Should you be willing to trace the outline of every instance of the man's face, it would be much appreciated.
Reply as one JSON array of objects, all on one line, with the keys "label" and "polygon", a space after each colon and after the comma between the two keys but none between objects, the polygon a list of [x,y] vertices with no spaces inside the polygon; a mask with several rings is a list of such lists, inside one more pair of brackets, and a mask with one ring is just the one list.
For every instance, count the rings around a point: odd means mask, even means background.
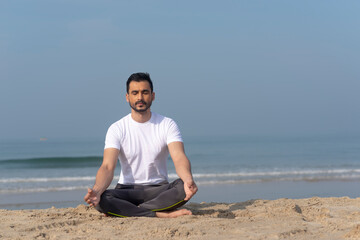
[{"label": "man's face", "polygon": [[135,82],[137,81],[131,81],[129,85],[129,93],[126,94],[126,98],[127,102],[129,102],[131,108],[135,111],[140,113],[145,112],[151,107],[152,101],[153,101],[155,97],[155,93],[151,91],[150,85],[149,82],[145,81]]}]

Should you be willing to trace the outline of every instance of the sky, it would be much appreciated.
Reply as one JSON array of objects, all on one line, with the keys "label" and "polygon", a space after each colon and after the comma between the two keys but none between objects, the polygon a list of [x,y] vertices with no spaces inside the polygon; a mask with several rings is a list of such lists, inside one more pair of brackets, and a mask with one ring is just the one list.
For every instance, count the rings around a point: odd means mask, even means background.
[{"label": "sky", "polygon": [[324,135],[331,134],[354,135],[360,134],[360,26],[360,1],[260,1],[256,0],[242,1],[146,1],[107,1],[81,0],[75,1],[1,0],[0,8],[0,139],[38,139],[44,137],[51,139],[104,139],[107,128],[131,111],[125,99],[125,82],[133,72],[149,72],[153,81],[156,98],[152,106],[153,111],[172,118],[177,122],[184,136],[253,135]]}]

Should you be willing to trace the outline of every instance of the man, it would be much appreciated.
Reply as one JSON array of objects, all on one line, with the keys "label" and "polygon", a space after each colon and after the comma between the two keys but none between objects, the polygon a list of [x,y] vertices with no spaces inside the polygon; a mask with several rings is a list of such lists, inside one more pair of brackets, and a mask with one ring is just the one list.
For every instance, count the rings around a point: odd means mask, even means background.
[{"label": "man", "polygon": [[[93,188],[89,189],[84,199],[87,203],[106,215],[121,217],[141,216],[171,218],[186,215],[192,215],[191,211],[185,209],[175,210],[185,204],[197,191],[197,187],[193,179],[190,163],[185,153],[181,135],[177,125],[173,120],[152,112],[150,108],[155,98],[152,82],[148,73],[134,73],[128,78],[126,99],[131,108],[131,113],[110,126],[106,135],[104,155],[102,164],[98,171]],[[166,164],[169,153],[174,163],[177,174],[180,178],[169,184]],[[106,190],[112,181],[118,158],[121,165],[120,179],[115,189]]]}]

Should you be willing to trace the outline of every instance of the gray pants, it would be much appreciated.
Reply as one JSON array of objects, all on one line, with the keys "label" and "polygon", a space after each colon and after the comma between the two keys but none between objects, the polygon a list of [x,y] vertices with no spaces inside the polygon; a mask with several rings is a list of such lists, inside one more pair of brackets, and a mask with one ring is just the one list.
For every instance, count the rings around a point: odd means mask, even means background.
[{"label": "gray pants", "polygon": [[120,217],[145,216],[150,217],[154,217],[156,216],[155,212],[160,211],[171,211],[185,204],[184,199],[186,195],[184,189],[184,185],[181,179],[174,180],[174,182],[154,185],[127,185],[117,184],[116,189],[107,190],[102,194],[100,202],[97,206],[96,209],[101,212],[110,215]]}]

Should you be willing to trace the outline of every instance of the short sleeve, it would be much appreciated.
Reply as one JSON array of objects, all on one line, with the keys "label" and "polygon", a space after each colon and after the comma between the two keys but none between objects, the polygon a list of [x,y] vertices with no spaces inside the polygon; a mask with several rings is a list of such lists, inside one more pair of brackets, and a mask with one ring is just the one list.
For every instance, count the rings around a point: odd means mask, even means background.
[{"label": "short sleeve", "polygon": [[105,145],[104,149],[109,148],[115,148],[120,150],[120,131],[118,127],[114,124],[112,124],[109,128],[106,135],[105,141]]},{"label": "short sleeve", "polygon": [[171,119],[169,119],[169,122],[167,136],[167,144],[171,143],[172,142],[183,142],[183,140],[179,129],[177,124]]}]

